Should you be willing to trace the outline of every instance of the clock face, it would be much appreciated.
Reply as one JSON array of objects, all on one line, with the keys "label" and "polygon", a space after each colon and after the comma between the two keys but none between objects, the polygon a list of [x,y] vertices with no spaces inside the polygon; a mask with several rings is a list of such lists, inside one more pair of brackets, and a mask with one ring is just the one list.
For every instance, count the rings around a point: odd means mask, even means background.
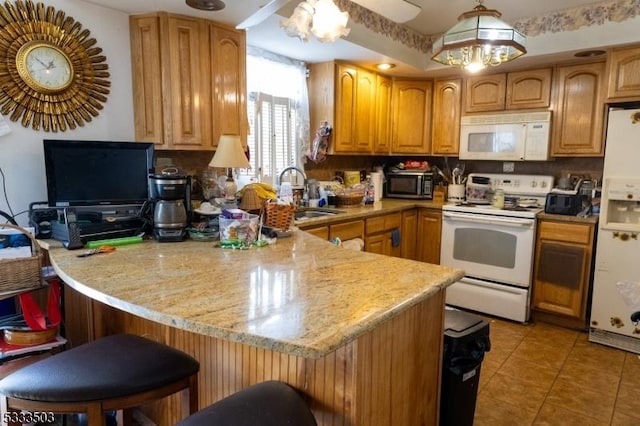
[{"label": "clock face", "polygon": [[71,83],[73,79],[73,71],[70,61],[64,52],[54,46],[44,42],[32,42],[24,45],[18,52],[16,59],[17,70],[22,79],[31,87],[36,90],[46,93],[53,93],[61,91],[67,88]]}]

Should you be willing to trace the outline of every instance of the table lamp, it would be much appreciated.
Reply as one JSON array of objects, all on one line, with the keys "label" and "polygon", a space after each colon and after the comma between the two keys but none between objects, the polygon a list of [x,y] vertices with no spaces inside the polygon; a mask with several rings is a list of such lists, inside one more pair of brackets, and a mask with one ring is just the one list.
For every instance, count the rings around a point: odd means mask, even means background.
[{"label": "table lamp", "polygon": [[226,194],[225,198],[227,202],[235,202],[235,195],[237,191],[237,186],[233,177],[233,168],[249,168],[250,164],[245,154],[240,137],[239,135],[222,134],[220,137],[217,148],[214,155],[209,164],[210,167],[227,168],[227,177],[224,188]]}]

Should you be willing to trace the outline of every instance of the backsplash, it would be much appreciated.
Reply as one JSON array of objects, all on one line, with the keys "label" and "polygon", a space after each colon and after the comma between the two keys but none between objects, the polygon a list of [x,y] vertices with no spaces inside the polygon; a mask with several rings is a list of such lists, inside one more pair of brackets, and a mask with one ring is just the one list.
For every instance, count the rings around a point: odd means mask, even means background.
[{"label": "backsplash", "polygon": [[[356,156],[335,155],[327,157],[324,162],[316,164],[308,161],[304,166],[308,177],[320,180],[332,180],[335,176],[337,171],[352,170],[360,170],[373,171],[376,166],[385,165],[386,169],[402,161],[409,160],[425,160],[443,169],[445,161],[444,157],[394,156],[372,156],[366,155]],[[553,161],[539,162],[514,162],[514,174],[552,175],[556,180],[568,174],[586,176],[596,180],[601,180],[604,158],[559,158]],[[176,167],[193,177],[194,184],[192,191],[195,198],[201,194],[200,179],[203,171],[206,170],[213,155],[212,151],[184,151],[156,150],[155,169],[159,171],[166,167]],[[461,161],[465,166],[465,173],[503,173],[503,162],[495,161]],[[460,161],[454,157],[450,157],[447,162],[452,169]],[[225,173],[221,168],[217,173]]]},{"label": "backsplash", "polygon": [[[373,171],[375,166],[384,165],[388,168],[402,161],[409,160],[425,160],[443,169],[445,162],[444,157],[391,156],[346,156],[329,156],[326,161],[318,164],[308,163],[304,167],[309,178],[315,178],[321,180],[329,180],[334,177],[336,171],[345,170],[362,170]],[[537,162],[514,162],[514,174],[550,175],[557,179],[568,174],[586,176],[595,179],[601,180],[604,160],[603,158],[559,158],[553,161]],[[465,173],[503,173],[503,162],[497,161],[460,161],[454,157],[450,157],[447,162],[452,169],[458,162],[465,163]]]}]

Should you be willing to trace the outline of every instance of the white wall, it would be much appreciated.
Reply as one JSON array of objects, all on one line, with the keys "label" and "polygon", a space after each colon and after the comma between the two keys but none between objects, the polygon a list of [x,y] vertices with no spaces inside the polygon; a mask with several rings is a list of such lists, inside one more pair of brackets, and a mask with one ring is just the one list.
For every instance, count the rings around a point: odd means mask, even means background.
[{"label": "white wall", "polygon": [[[28,209],[29,202],[47,200],[42,143],[42,139],[105,140],[120,140],[133,141],[134,135],[128,15],[81,1],[73,0],[46,0],[44,3],[64,12],[91,32],[90,36],[97,40],[97,47],[102,48],[109,67],[111,86],[107,101],[97,117],[82,127],[57,133],[38,131],[23,127],[20,122],[12,122],[5,116],[12,133],[0,138],[0,167],[4,174],[4,183],[6,190],[6,197],[2,186],[3,182],[0,175],[0,210],[9,213],[9,205],[19,224],[25,226],[28,222],[27,214],[18,214]],[[0,218],[0,223],[4,223],[4,219]]]}]

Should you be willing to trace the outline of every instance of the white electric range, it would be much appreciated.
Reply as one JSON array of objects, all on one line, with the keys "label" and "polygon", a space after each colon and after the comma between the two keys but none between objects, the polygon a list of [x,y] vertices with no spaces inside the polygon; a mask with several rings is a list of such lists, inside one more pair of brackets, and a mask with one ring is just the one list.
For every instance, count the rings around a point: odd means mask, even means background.
[{"label": "white electric range", "polygon": [[465,270],[465,277],[447,289],[447,304],[522,322],[528,321],[534,256],[536,225],[536,215],[544,210],[545,197],[553,187],[553,176],[500,174],[475,174],[489,178],[492,191],[503,189],[506,199],[515,198],[520,202],[508,209],[493,208],[490,204],[469,204],[465,203],[447,204],[443,206],[443,218],[441,252],[441,264]]}]

